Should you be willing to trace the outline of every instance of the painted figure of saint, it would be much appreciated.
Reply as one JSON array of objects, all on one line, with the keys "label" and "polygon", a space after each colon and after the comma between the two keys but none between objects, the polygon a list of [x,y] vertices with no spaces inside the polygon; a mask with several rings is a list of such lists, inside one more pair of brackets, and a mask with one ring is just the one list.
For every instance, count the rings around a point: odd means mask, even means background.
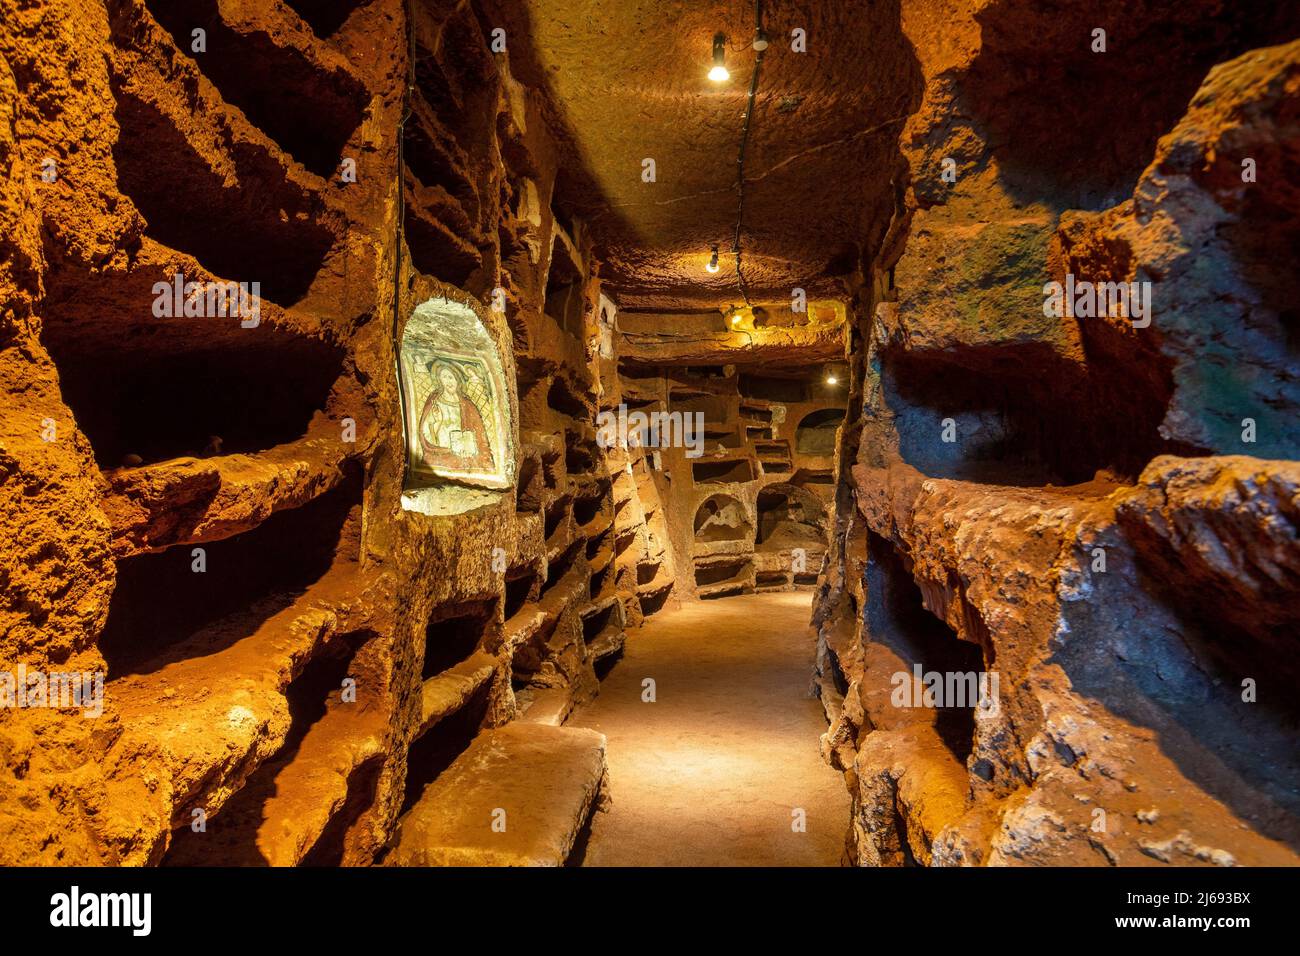
[{"label": "painted figure of saint", "polygon": [[419,421],[419,437],[425,461],[429,466],[463,472],[491,472],[495,466],[487,431],[479,407],[466,395],[461,374],[447,362],[437,362],[430,365],[435,387],[426,400]]}]

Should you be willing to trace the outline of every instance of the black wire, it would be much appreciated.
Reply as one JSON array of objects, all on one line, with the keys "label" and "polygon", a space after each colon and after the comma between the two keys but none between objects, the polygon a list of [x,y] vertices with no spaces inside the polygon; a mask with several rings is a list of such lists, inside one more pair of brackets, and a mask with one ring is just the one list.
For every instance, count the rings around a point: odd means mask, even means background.
[{"label": "black wire", "polygon": [[[737,182],[738,198],[737,220],[733,243],[738,287],[747,307],[752,307],[744,278],[741,261],[742,255],[740,241],[743,228],[745,203],[745,161],[753,111],[762,63],[766,52],[765,48],[757,51],[754,69],[749,90],[738,160]],[[763,36],[762,21],[762,0],[755,0],[755,38]]]},{"label": "black wire", "polygon": [[405,206],[405,126],[413,111],[413,96],[415,89],[415,34],[410,0],[405,0],[403,7],[405,13],[408,51],[407,81],[402,100],[401,115],[397,125],[397,158],[396,171],[397,211],[394,240],[395,252],[394,283],[394,345],[398,345],[398,334],[400,330],[400,285]]},{"label": "black wire", "polygon": [[407,35],[408,55],[407,83],[403,95],[401,116],[397,125],[397,153],[396,174],[397,204],[394,243],[395,260],[394,264],[392,341],[398,381],[398,388],[404,444],[403,454],[406,458],[406,406],[405,389],[401,383],[401,301],[402,247],[404,236],[405,198],[405,126],[412,113],[415,84],[416,47],[412,5],[411,0],[404,0],[403,7]]}]

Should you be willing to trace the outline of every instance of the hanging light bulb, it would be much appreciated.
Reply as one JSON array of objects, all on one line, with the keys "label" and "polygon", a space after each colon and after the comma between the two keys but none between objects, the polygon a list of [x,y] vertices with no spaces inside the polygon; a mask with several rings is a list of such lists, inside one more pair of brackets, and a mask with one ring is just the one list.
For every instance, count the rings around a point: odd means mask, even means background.
[{"label": "hanging light bulb", "polygon": [[826,375],[824,380],[826,385],[833,386],[838,384],[838,378],[834,366],[827,369]]},{"label": "hanging light bulb", "polygon": [[719,250],[717,245],[713,245],[711,252],[711,256],[710,260],[706,266],[706,270],[712,274],[719,272],[720,267],[719,262]]},{"label": "hanging light bulb", "polygon": [[714,36],[713,47],[713,65],[708,74],[710,80],[717,83],[725,82],[731,77],[725,65],[726,35],[719,33]]}]

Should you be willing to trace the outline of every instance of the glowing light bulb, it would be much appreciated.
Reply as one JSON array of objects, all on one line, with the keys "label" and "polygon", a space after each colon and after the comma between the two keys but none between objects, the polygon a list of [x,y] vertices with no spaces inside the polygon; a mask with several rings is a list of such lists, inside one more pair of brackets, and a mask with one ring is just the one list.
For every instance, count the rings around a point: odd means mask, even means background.
[{"label": "glowing light bulb", "polygon": [[706,270],[712,274],[718,273],[720,268],[719,261],[719,254],[718,247],[714,246],[711,252],[711,256],[710,260],[706,266]]},{"label": "glowing light bulb", "polygon": [[826,384],[831,385],[837,385],[838,380],[835,375],[831,374],[825,378]]},{"label": "glowing light bulb", "polygon": [[738,314],[734,314],[731,318],[731,322],[734,326],[740,324],[742,316]]},{"label": "glowing light bulb", "polygon": [[726,39],[725,34],[720,33],[715,36],[713,44],[713,64],[708,74],[708,78],[715,83],[725,82],[730,78],[730,74],[725,65],[725,59]]}]

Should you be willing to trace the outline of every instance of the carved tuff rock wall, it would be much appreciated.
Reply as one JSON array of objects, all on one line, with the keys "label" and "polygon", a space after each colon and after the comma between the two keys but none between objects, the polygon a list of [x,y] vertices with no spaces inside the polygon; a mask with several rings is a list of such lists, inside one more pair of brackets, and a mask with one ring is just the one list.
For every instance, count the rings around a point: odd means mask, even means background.
[{"label": "carved tuff rock wall", "polygon": [[[853,408],[862,410],[843,441],[832,559],[817,609],[820,690],[831,722],[823,753],[845,776],[854,804],[849,853],[859,864],[1295,864],[1300,847],[1300,770],[1294,750],[1300,453],[1295,298],[1279,286],[1297,270],[1300,60],[1296,11],[1179,3],[1050,5],[1000,0],[971,4],[903,0],[900,21],[923,77],[899,145],[899,208],[855,302]],[[1114,311],[1052,318],[1044,308],[1046,285],[1068,280],[1151,283],[1150,324]],[[899,707],[897,694],[930,673],[996,673],[999,691],[989,706]],[[1106,28],[1106,53],[1091,50],[1095,27]]]},{"label": "carved tuff rock wall", "polygon": [[[1300,615],[1300,362],[1291,278],[1300,264],[1300,13],[1202,0],[1044,4],[1035,0],[929,0],[785,6],[769,26],[809,25],[808,55],[773,64],[752,152],[746,249],[756,307],[737,308],[732,275],[700,275],[736,201],[712,160],[734,148],[740,88],[704,96],[679,67],[719,26],[744,37],[751,11],[687,3],[653,63],[631,39],[662,4],[584,0],[0,0],[0,696],[18,675],[99,675],[103,706],[0,706],[0,862],[55,864],[486,864],[565,862],[606,789],[605,736],[563,722],[593,696],[637,624],[673,603],[758,590],[815,587],[816,683],[830,726],[820,745],[853,797],[846,856],[857,865],[1300,863],[1294,640]],[[1044,309],[1045,291],[1078,282],[1145,286],[1149,311]],[[921,707],[930,674],[996,678],[994,693]],[[678,439],[663,446],[603,430],[635,413],[677,416]],[[665,175],[649,194],[636,166],[650,138]],[[498,840],[481,824],[504,805],[516,823]]]},{"label": "carved tuff rock wall", "polygon": [[[659,506],[640,451],[596,446],[593,422],[604,380],[617,380],[614,360],[597,354],[599,278],[581,223],[557,221],[549,205],[557,164],[532,91],[514,82],[472,4],[420,4],[411,26],[398,2],[67,1],[5,7],[0,40],[3,423],[0,427],[1,655],[7,671],[107,672],[102,718],[42,707],[0,713],[0,810],[7,863],[377,862],[430,781],[472,740],[519,717],[546,731],[597,688],[596,663],[620,649],[626,624],[641,619],[648,570],[663,560],[644,519]],[[426,302],[476,318],[503,362],[513,479],[505,491],[431,483],[407,489],[397,349],[418,306]],[[257,319],[156,314],[154,285],[183,282],[261,282]],[[409,48],[415,54],[399,205],[398,154]],[[601,741],[587,745],[598,785]]]}]

